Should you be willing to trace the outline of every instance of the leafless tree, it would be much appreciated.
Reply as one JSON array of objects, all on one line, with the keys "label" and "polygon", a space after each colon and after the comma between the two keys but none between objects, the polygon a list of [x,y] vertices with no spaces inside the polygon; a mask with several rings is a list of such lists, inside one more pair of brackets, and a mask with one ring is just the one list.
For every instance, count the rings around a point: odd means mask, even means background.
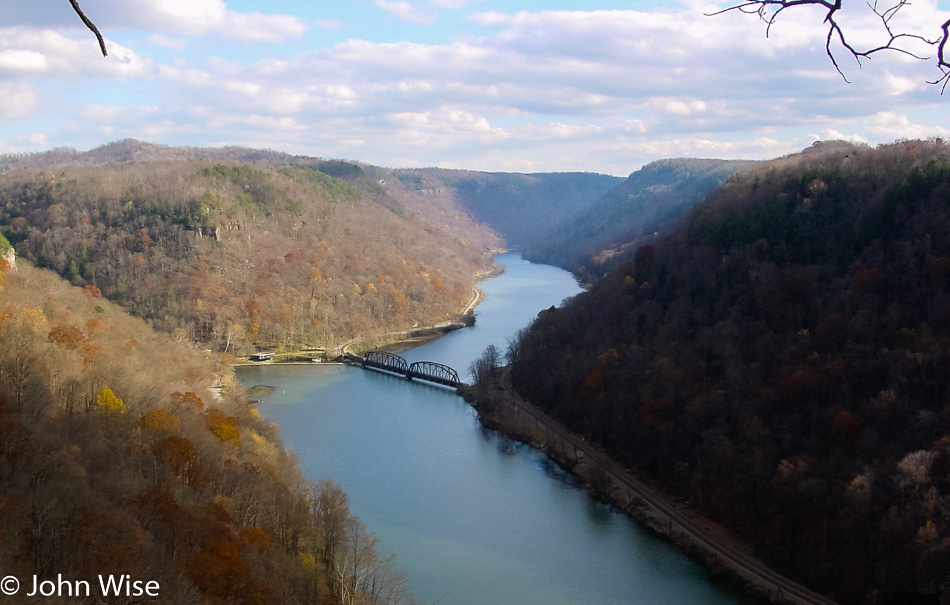
[{"label": "leafless tree", "polygon": [[899,53],[920,60],[931,60],[933,56],[926,56],[908,47],[908,43],[929,46],[936,51],[936,65],[941,75],[928,83],[939,85],[942,93],[950,82],[950,59],[947,55],[947,46],[950,39],[950,19],[939,26],[941,31],[932,38],[917,34],[899,31],[894,28],[892,22],[901,11],[912,3],[908,0],[874,0],[866,3],[867,8],[879,19],[883,27],[881,44],[864,48],[854,45],[841,20],[844,13],[843,0],[745,0],[711,14],[715,15],[736,11],[757,16],[766,23],[766,36],[782,13],[788,9],[810,6],[820,7],[826,10],[823,22],[826,28],[825,51],[837,71],[844,79],[848,80],[839,62],[838,45],[842,46],[846,55],[851,54],[860,68],[863,60],[885,51]]}]

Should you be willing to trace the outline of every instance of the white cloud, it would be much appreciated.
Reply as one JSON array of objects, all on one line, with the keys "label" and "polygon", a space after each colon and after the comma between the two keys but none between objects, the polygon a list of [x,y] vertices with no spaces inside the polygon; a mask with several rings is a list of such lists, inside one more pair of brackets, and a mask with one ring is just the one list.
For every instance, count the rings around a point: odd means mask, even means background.
[{"label": "white cloud", "polygon": [[672,99],[655,99],[653,103],[662,111],[669,114],[680,116],[688,116],[705,113],[707,108],[706,102],[701,100],[686,100],[676,98]]},{"label": "white cloud", "polygon": [[913,123],[907,115],[886,111],[874,114],[868,121],[867,130],[876,137],[887,140],[944,137],[950,136],[950,129],[938,126]]},{"label": "white cloud", "polygon": [[390,114],[387,118],[393,125],[418,131],[424,130],[431,133],[457,135],[462,133],[483,135],[488,134],[496,134],[500,136],[504,136],[501,130],[494,130],[486,118],[460,109],[444,108],[436,111],[420,112],[409,112]]},{"label": "white cloud", "polygon": [[154,34],[148,38],[153,43],[166,48],[173,49],[180,49],[188,46],[187,40],[177,38],[173,38],[159,34]]},{"label": "white cloud", "polygon": [[246,42],[279,42],[289,39],[297,39],[303,37],[307,29],[304,21],[298,18],[287,15],[268,15],[260,13],[238,13],[228,10],[222,23],[216,23],[213,30],[234,40]]},{"label": "white cloud", "polygon": [[179,34],[202,34],[213,29],[219,29],[227,21],[228,13],[225,3],[220,0],[164,0],[160,2],[145,2],[132,0],[120,15],[124,16],[129,24],[138,26],[144,29],[172,32]]},{"label": "white cloud", "polygon": [[[357,141],[389,166],[399,149],[412,145],[428,165],[438,163],[448,154],[487,155],[491,149],[524,159],[534,154],[542,161],[559,162],[558,157],[589,158],[585,169],[597,169],[596,162],[641,162],[664,155],[759,157],[794,150],[787,141],[812,142],[805,134],[843,121],[872,115],[905,97],[902,93],[881,99],[888,70],[866,71],[855,85],[844,84],[828,63],[821,45],[813,49],[814,36],[800,36],[785,44],[788,50],[763,55],[760,48],[768,43],[755,21],[726,19],[725,34],[684,38],[675,32],[705,31],[713,17],[674,13],[654,15],[632,11],[483,14],[477,18],[498,28],[494,35],[439,44],[404,42],[378,43],[354,38],[325,49],[246,64],[211,58],[200,68],[183,64],[162,67],[159,80],[169,98],[182,99],[210,115],[234,117],[220,136],[243,136],[242,145],[255,138],[251,124],[294,124],[274,130],[287,145],[325,155],[338,148],[342,153]],[[589,151],[597,147],[622,150],[624,160]],[[244,130],[233,126],[240,116],[256,116]],[[747,143],[734,142],[740,131],[758,137]],[[225,120],[217,119],[202,127],[224,129]]]},{"label": "white cloud", "polygon": [[263,90],[260,84],[244,81],[230,81],[228,82],[224,82],[222,86],[227,92],[250,97],[257,97]]},{"label": "white cloud", "polygon": [[914,79],[892,73],[889,70],[884,77],[884,84],[887,94],[894,96],[901,95],[921,88],[928,85],[922,80]]},{"label": "white cloud", "polygon": [[466,6],[469,2],[469,0],[430,0],[430,4],[437,7],[442,8],[457,10],[462,8]]},{"label": "white cloud", "polygon": [[160,80],[170,85],[200,87],[209,86],[212,82],[213,75],[207,71],[195,68],[190,68],[181,65],[169,66],[160,66],[159,71]]},{"label": "white cloud", "polygon": [[74,40],[51,30],[37,30],[21,27],[0,29],[0,77],[14,77],[18,75],[41,75],[72,80],[88,78],[123,78],[144,76],[154,69],[153,63],[143,58],[130,49],[111,41],[107,42],[109,57],[102,57],[95,39]]},{"label": "white cloud", "polygon": [[645,134],[647,131],[647,125],[643,120],[635,119],[627,119],[618,124],[617,126],[620,132],[638,134]]},{"label": "white cloud", "polygon": [[326,96],[343,102],[352,102],[359,99],[359,94],[354,89],[347,85],[341,84],[332,84],[325,87]]},{"label": "white cloud", "polygon": [[0,52],[0,71],[4,70],[24,72],[41,72],[45,71],[47,66],[45,56],[38,52],[22,50],[9,50]]},{"label": "white cloud", "polygon": [[337,31],[341,30],[346,29],[347,25],[345,22],[337,20],[329,20],[319,19],[312,22],[321,29],[329,31]]},{"label": "white cloud", "polygon": [[811,143],[812,139],[806,141],[781,141],[770,138],[762,138],[740,141],[718,141],[714,139],[701,137],[686,137],[663,140],[656,140],[622,144],[617,146],[617,151],[624,151],[636,157],[643,158],[688,157],[712,157],[724,159],[748,159],[774,157],[798,150]]},{"label": "white cloud", "polygon": [[567,140],[575,141],[587,139],[605,132],[605,127],[590,124],[572,125],[555,122],[542,125],[530,124],[517,128],[513,134],[520,140],[527,140],[539,142],[544,141]]},{"label": "white cloud", "polygon": [[93,104],[87,106],[68,123],[63,126],[63,131],[74,136],[104,141],[126,138],[135,138],[152,141],[179,141],[183,135],[202,132],[203,123],[183,121],[170,118],[161,107],[139,105],[133,106],[119,105]]},{"label": "white cloud", "polygon": [[[769,157],[800,149],[818,138],[848,137],[871,142],[918,136],[947,136],[945,127],[932,128],[914,107],[934,106],[939,92],[924,85],[926,64],[883,55],[848,73],[854,84],[845,84],[825,57],[822,29],[799,12],[787,11],[768,39],[760,21],[740,14],[705,17],[708,6],[683,11],[672,5],[662,12],[608,11],[481,12],[472,17],[489,34],[446,36],[446,44],[399,40],[396,22],[386,43],[354,38],[297,54],[277,45],[262,52],[233,54],[219,38],[278,42],[303,36],[307,26],[332,30],[348,27],[369,36],[363,25],[232,11],[222,0],[176,0],[148,4],[142,0],[83,0],[86,12],[116,16],[110,27],[135,27],[151,33],[151,43],[181,50],[161,65],[111,41],[109,59],[101,58],[88,32],[76,30],[75,40],[53,32],[24,27],[0,29],[0,92],[8,106],[0,109],[0,120],[37,114],[37,94],[53,95],[49,105],[71,103],[42,88],[44,81],[137,80],[129,90],[140,96],[128,101],[109,96],[119,85],[87,96],[96,102],[81,113],[71,108],[66,131],[94,137],[152,136],[171,144],[243,144],[325,156],[359,152],[357,159],[387,165],[450,165],[480,169],[591,170],[625,174],[638,165],[664,156]],[[412,23],[434,24],[439,10],[461,7],[465,0],[376,0],[378,8]],[[217,57],[195,55],[209,45],[189,36],[211,36]],[[36,129],[33,125],[1,137],[9,141]],[[133,46],[131,35],[114,38]],[[146,43],[138,53],[158,50]]]},{"label": "white cloud", "polygon": [[0,82],[0,97],[3,101],[0,105],[0,121],[29,117],[33,113],[37,100],[37,89],[33,86],[27,84],[15,82]]},{"label": "white cloud", "polygon": [[423,25],[427,26],[432,25],[438,20],[438,16],[433,13],[428,13],[420,11],[404,0],[374,0],[375,6],[401,20],[419,25]]},{"label": "white cloud", "polygon": [[250,115],[227,115],[218,117],[216,121],[217,125],[227,128],[236,128],[256,133],[281,133],[298,134],[308,131],[307,125],[295,119],[286,117],[278,117],[256,114]]},{"label": "white cloud", "polygon": [[82,119],[91,123],[109,123],[138,120],[147,120],[151,117],[156,115],[160,112],[156,107],[140,106],[131,107],[127,106],[93,104],[84,107],[80,114]]},{"label": "white cloud", "polygon": [[265,59],[255,64],[254,69],[260,74],[272,77],[278,77],[287,73],[292,66],[291,63],[285,60],[275,59]]},{"label": "white cloud", "polygon": [[846,134],[834,128],[830,128],[828,129],[823,129],[819,134],[814,136],[815,141],[822,140],[826,141],[833,140],[841,140],[850,141],[856,143],[868,143],[868,140],[863,136],[856,134]]},{"label": "white cloud", "polygon": [[20,136],[18,140],[25,143],[34,148],[41,148],[48,144],[48,135],[41,133],[32,133],[32,134]]},{"label": "white cloud", "polygon": [[[308,28],[303,19],[289,15],[238,12],[230,10],[223,0],[84,0],[82,4],[84,12],[103,32],[108,40],[110,31],[126,28],[137,29],[141,31],[175,36],[216,34],[240,42],[266,41],[271,42],[301,38]],[[13,2],[10,12],[4,6],[4,21],[7,26],[22,25],[38,28],[55,28],[61,31],[65,30],[88,33],[79,21],[67,2],[48,2]]]}]

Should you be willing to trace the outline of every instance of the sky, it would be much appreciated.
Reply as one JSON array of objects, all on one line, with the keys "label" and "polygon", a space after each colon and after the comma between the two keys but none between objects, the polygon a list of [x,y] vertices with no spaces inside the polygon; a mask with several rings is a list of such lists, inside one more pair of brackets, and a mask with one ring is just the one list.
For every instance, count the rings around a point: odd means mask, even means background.
[{"label": "sky", "polygon": [[[0,153],[28,153],[62,146],[85,150],[128,137],[171,146],[245,146],[319,157],[355,160],[387,167],[441,167],[513,172],[589,171],[623,176],[654,160],[670,157],[767,159],[798,151],[819,140],[848,139],[875,145],[901,139],[950,137],[950,93],[926,82],[939,77],[934,60],[919,60],[898,52],[880,53],[860,64],[836,46],[844,80],[825,54],[824,14],[807,7],[783,12],[769,31],[757,17],[734,12],[710,16],[723,6],[708,1],[598,0],[361,0],[331,3],[318,0],[79,0],[83,10],[104,34],[110,56],[102,57],[93,34],[84,27],[66,0],[7,0],[0,5]],[[950,0],[917,0],[890,19],[891,31],[937,37],[940,24],[950,18]],[[852,0],[842,18],[856,48],[886,43],[886,31],[864,3]],[[936,52],[913,38],[900,38],[905,49],[927,56]]]}]

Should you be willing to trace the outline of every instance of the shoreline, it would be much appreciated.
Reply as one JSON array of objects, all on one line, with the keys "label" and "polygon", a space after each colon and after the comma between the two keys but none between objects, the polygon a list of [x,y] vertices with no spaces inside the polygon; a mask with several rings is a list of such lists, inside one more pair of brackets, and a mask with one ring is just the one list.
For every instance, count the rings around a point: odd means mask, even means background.
[{"label": "shoreline", "polygon": [[[480,425],[530,446],[543,453],[565,471],[583,482],[591,498],[609,504],[661,539],[703,565],[712,579],[727,579],[752,596],[775,603],[790,603],[808,605],[835,605],[834,601],[817,594],[768,568],[752,554],[751,549],[724,527],[702,516],[684,503],[678,503],[637,478],[632,469],[621,469],[618,462],[527,402],[520,399],[511,387],[507,374],[499,370],[494,373],[491,386],[486,389],[464,385],[457,392],[475,409]],[[368,344],[368,348],[385,347],[391,352],[399,353],[431,342],[452,331],[473,325],[463,320],[474,319],[474,311],[484,298],[483,290],[473,287],[473,298],[453,318],[436,324],[353,339],[334,348],[337,360],[351,353],[350,348]],[[279,365],[346,365],[337,361],[270,361],[259,362],[247,361],[232,366]],[[478,282],[503,274],[504,267],[496,264],[492,271],[481,275]],[[282,355],[303,355],[305,350]]]},{"label": "shoreline", "polygon": [[[230,364],[231,368],[274,364],[285,365],[316,365],[325,364],[340,365],[345,355],[351,355],[362,346],[369,348],[388,347],[397,353],[415,348],[433,341],[450,332],[475,325],[475,311],[484,298],[486,293],[477,287],[478,283],[492,279],[503,274],[505,270],[504,264],[494,263],[490,270],[474,273],[475,285],[472,289],[472,297],[467,304],[449,318],[433,324],[389,332],[364,335],[326,349],[310,348],[274,354],[274,359],[263,361],[252,361],[250,355],[239,358]],[[322,357],[321,361],[315,360]]]},{"label": "shoreline", "polygon": [[436,340],[449,332],[473,326],[475,322],[475,312],[477,308],[485,298],[485,292],[477,287],[478,283],[498,277],[504,273],[506,267],[502,264],[494,263],[491,270],[475,273],[475,280],[470,301],[449,319],[432,325],[416,327],[392,332],[382,335],[374,335],[357,338],[335,347],[334,351],[338,353],[337,358],[341,358],[348,354],[355,354],[349,347],[357,347],[360,343],[372,342],[374,347],[390,347],[394,353],[410,350]]},{"label": "shoreline", "polygon": [[618,461],[517,395],[510,382],[510,374],[507,368],[497,368],[491,375],[486,386],[464,388],[462,396],[478,413],[479,422],[484,426],[530,446],[545,454],[563,469],[583,482],[590,497],[612,506],[664,541],[674,546],[704,566],[712,578],[728,578],[752,596],[774,603],[804,605],[838,605],[834,601],[782,575],[757,558],[750,547],[726,527],[704,516],[686,503],[678,501],[641,480],[633,468],[622,468]]},{"label": "shoreline", "polygon": [[[339,353],[336,357],[340,358],[348,354],[355,354],[353,350],[365,350],[369,348],[386,347],[396,349],[390,352],[405,351],[431,342],[450,332],[475,325],[474,311],[484,298],[484,292],[477,288],[473,288],[473,297],[453,318],[432,325],[415,327],[408,329],[391,332],[381,335],[372,335],[351,340],[335,348]],[[364,344],[368,346],[361,349]]]}]

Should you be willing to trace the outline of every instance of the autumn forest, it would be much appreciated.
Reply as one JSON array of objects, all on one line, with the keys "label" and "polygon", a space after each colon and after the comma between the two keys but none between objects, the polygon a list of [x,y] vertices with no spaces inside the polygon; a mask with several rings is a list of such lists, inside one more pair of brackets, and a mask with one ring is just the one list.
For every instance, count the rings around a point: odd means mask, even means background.
[{"label": "autumn forest", "polygon": [[585,173],[518,175],[435,169],[396,169],[255,150],[173,148],[126,140],[85,152],[66,150],[0,158],[0,340],[0,566],[22,575],[93,576],[103,569],[161,582],[163,601],[179,603],[412,603],[405,577],[348,507],[346,494],[332,481],[311,482],[281,443],[279,428],[260,417],[231,366],[254,351],[331,352],[345,342],[433,324],[452,317],[472,299],[478,280],[497,270],[492,253],[517,246],[533,260],[566,267],[591,287],[561,307],[545,310],[511,342],[507,354],[517,392],[662,490],[735,531],[774,568],[843,603],[950,603],[950,150],[941,140],[907,141],[876,147],[829,141],[772,161],[663,160],[621,178]]},{"label": "autumn forest", "polygon": [[666,492],[676,494],[745,537],[766,562],[841,602],[944,603],[950,566],[950,258],[950,151],[941,141],[897,143],[873,149],[845,144],[822,144],[739,173],[692,208],[681,225],[628,252],[622,264],[565,307],[542,312],[513,348],[515,385],[519,392],[641,473]]}]

